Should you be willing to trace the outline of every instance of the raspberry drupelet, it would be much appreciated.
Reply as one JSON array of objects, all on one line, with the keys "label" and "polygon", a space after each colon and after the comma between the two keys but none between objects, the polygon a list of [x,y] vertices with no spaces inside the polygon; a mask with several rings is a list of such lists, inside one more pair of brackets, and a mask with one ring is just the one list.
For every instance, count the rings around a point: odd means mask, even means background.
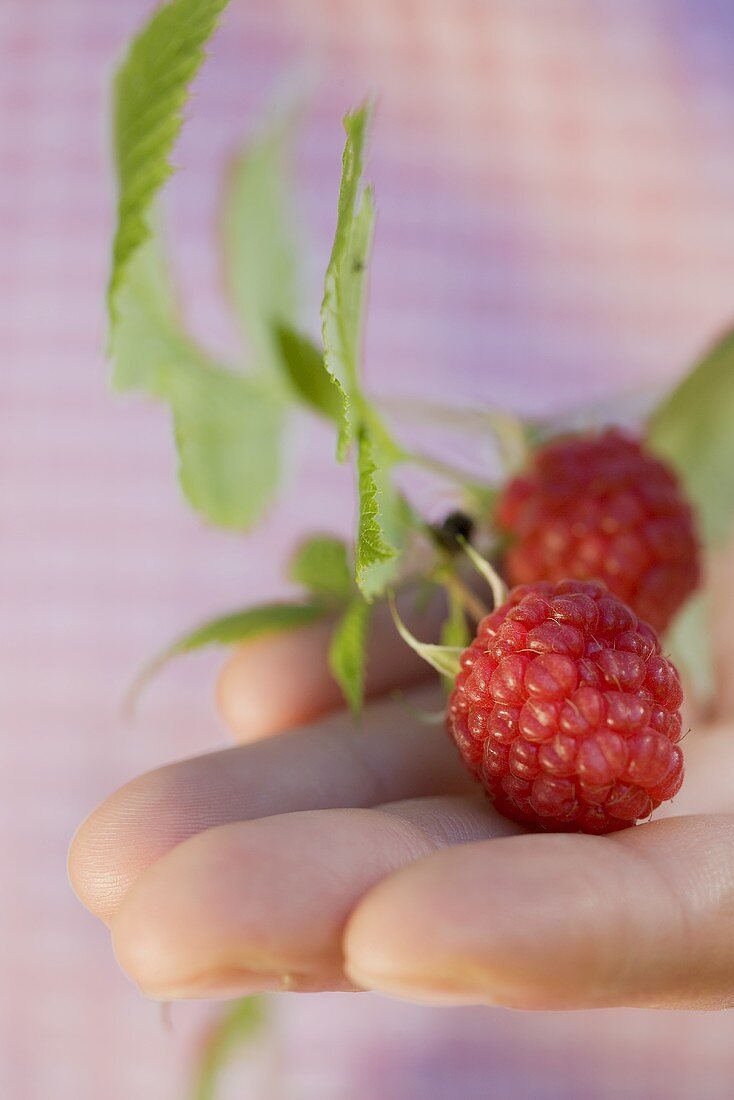
[{"label": "raspberry drupelet", "polygon": [[648,817],[656,807],[676,794],[683,780],[680,707],[683,695],[677,670],[663,654],[655,631],[600,583],[565,580],[556,584],[545,582],[514,588],[506,603],[484,618],[470,647],[464,651],[447,712],[448,729],[470,771],[480,781],[502,814],[534,829],[609,833]]},{"label": "raspberry drupelet", "polygon": [[565,438],[550,443],[535,452],[530,469],[510,482],[500,498],[496,515],[497,527],[510,538],[503,569],[511,585],[543,580],[559,581],[566,577],[603,580],[614,594],[629,604],[639,616],[662,632],[699,582],[699,546],[691,509],[674,472],[636,441],[613,429],[603,433]]}]

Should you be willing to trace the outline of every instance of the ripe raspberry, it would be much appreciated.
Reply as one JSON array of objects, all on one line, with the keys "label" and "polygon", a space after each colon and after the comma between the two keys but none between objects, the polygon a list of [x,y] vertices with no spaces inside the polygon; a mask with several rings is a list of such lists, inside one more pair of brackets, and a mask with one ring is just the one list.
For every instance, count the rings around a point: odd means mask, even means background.
[{"label": "ripe raspberry", "polygon": [[498,527],[512,539],[503,565],[510,584],[533,583],[540,580],[559,581],[566,577],[603,580],[611,591],[662,632],[699,581],[699,549],[691,510],[671,469],[644,450],[638,442],[613,429],[598,435],[556,440],[535,453],[531,469],[508,484],[501,497],[496,516]]},{"label": "ripe raspberry", "polygon": [[682,690],[676,668],[662,655],[656,633],[601,584],[566,580],[557,584],[546,582],[514,588],[506,603],[483,619],[471,646],[464,651],[448,709],[447,727],[471,773],[482,783],[501,814],[534,828],[602,833],[618,830],[646,817],[679,790],[683,777],[683,759],[680,747]]}]

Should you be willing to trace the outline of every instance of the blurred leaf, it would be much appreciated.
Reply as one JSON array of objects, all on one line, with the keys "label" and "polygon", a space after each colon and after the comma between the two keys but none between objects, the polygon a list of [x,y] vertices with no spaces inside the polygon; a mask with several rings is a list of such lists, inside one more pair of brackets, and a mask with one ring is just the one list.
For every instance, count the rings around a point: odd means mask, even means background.
[{"label": "blurred leaf", "polygon": [[371,245],[374,222],[374,209],[371,191],[367,189],[360,194],[365,138],[371,112],[369,106],[365,105],[345,117],[344,125],[347,136],[343,157],[336,230],[330,259],[325,278],[325,287],[321,313],[325,364],[341,398],[341,408],[338,455],[343,461],[357,430],[361,400],[359,380],[367,264]]},{"label": "blurred leaf", "polygon": [[225,1009],[221,1018],[209,1035],[195,1079],[192,1094],[192,1100],[216,1100],[217,1088],[223,1072],[236,1052],[252,1040],[262,1027],[264,1020],[263,1002],[260,998],[249,997],[244,999],[235,1001]]},{"label": "blurred leaf", "polygon": [[734,516],[734,433],[732,422],[734,407],[734,330],[723,337],[651,416],[647,438],[650,446],[677,469],[699,514],[705,539],[709,543],[721,542],[730,533]]},{"label": "blurred leaf", "polygon": [[174,657],[213,645],[221,646],[249,640],[266,635],[280,633],[301,628],[325,616],[328,608],[322,603],[313,602],[300,604],[279,603],[267,604],[251,607],[206,622],[175,641],[148,663],[139,674],[130,690],[127,702],[131,706],[146,683]]},{"label": "blurred leaf", "polygon": [[696,703],[705,712],[710,708],[715,699],[715,685],[710,616],[710,594],[704,589],[689,599],[677,616],[666,634],[666,649],[691,689]]},{"label": "blurred leaf", "polygon": [[278,402],[257,381],[213,367],[188,372],[177,369],[171,373],[169,391],[180,461],[179,474],[182,487],[189,501],[209,519],[221,526],[235,529],[248,528],[259,520],[276,492],[280,470],[280,438],[282,410]]},{"label": "blurred leaf", "polygon": [[111,324],[116,320],[118,292],[124,283],[129,262],[150,234],[149,216],[154,198],[173,170],[169,158],[182,124],[182,112],[190,86],[204,59],[204,49],[228,0],[173,0],[156,11],[133,41],[114,81],[114,152],[119,188],[117,226],[113,250],[113,261],[108,293]]},{"label": "blurred leaf", "polygon": [[118,220],[109,290],[110,348],[114,366],[113,384],[120,390],[139,389],[170,403],[179,453],[179,477],[188,500],[212,522],[229,527],[247,527],[258,519],[274,493],[279,473],[279,437],[282,412],[277,397],[258,382],[237,375],[212,362],[186,335],[179,323],[169,276],[153,233],[152,202],[172,170],[168,159],[179,132],[188,89],[203,60],[205,45],[227,0],[173,0],[156,12],[133,42],[114,82],[115,160],[119,186]]},{"label": "blurred leaf", "polygon": [[262,381],[234,373],[211,362],[179,328],[170,281],[155,240],[150,238],[128,264],[125,281],[118,291],[116,320],[112,332],[113,383],[120,391],[138,387],[171,406],[179,457],[179,479],[189,502],[209,520],[224,527],[245,528],[258,521],[275,493],[280,471],[280,439],[283,410],[279,399]]},{"label": "blurred leaf", "polygon": [[469,645],[470,639],[469,631],[463,603],[455,591],[448,585],[447,592],[449,607],[449,613],[442,626],[440,641],[443,646],[454,648],[459,647],[463,649]]},{"label": "blurred leaf", "polygon": [[293,581],[317,595],[344,600],[349,599],[354,593],[354,585],[349,562],[347,546],[342,540],[329,536],[317,536],[310,539],[298,548],[290,566],[290,575]]},{"label": "blurred leaf", "polygon": [[[448,614],[442,626],[440,638],[440,646],[452,653],[457,650],[462,651],[470,644],[470,634],[463,602],[456,590],[448,584],[446,590],[448,601]],[[443,676],[444,688],[448,693],[453,689],[455,678],[455,672]]]},{"label": "blurred leaf", "polygon": [[281,325],[276,332],[282,364],[291,384],[301,401],[322,415],[338,424],[342,416],[342,403],[338,391],[325,367],[323,354],[312,341],[294,329]]},{"label": "blurred leaf", "polygon": [[247,145],[234,162],[225,198],[222,222],[222,237],[226,281],[233,304],[244,325],[252,345],[257,369],[281,376],[284,368],[282,351],[277,332],[280,325],[293,325],[297,312],[297,251],[288,194],[288,163],[292,138],[293,120],[290,114],[280,118],[263,134]]},{"label": "blurred leaf", "polygon": [[119,288],[116,322],[110,331],[110,352],[114,368],[112,380],[114,388],[121,392],[142,389],[157,397],[165,396],[170,366],[181,360],[195,366],[205,358],[180,330],[177,321],[177,310],[169,271],[158,239],[149,237],[127,266],[125,284]]},{"label": "blurred leaf", "polygon": [[363,705],[367,638],[371,607],[358,595],[349,606],[333,634],[329,652],[329,669],[340,687],[354,717],[359,719]]}]

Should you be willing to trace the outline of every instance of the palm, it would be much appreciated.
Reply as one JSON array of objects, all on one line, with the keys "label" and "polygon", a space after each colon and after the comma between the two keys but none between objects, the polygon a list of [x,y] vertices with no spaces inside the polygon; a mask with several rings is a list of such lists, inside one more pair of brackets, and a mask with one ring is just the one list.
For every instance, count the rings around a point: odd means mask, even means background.
[{"label": "palm", "polygon": [[[679,797],[654,822],[602,838],[579,835],[528,835],[498,815],[465,775],[442,729],[425,725],[402,703],[384,700],[371,705],[364,729],[357,733],[343,715],[316,722],[304,729],[161,769],[129,785],[101,807],[80,832],[72,852],[72,876],[88,906],[110,922],[118,959],[147,992],[160,997],[236,995],[261,988],[332,989],[373,986],[410,997],[445,1002],[488,1002],[543,1008],[625,1004],[718,1006],[734,1003],[734,948],[730,932],[734,901],[734,799],[730,779],[734,765],[734,731],[726,727],[699,730],[686,741],[688,779]],[[270,642],[237,656],[222,684],[223,709],[243,738],[280,732],[300,712],[311,717],[334,702],[323,673],[320,632],[304,631],[301,638]],[[378,690],[415,674],[415,668],[384,635],[376,670]],[[296,679],[273,692],[271,712],[252,716],[274,667],[282,667],[282,646],[297,647]],[[425,687],[411,697],[412,705],[429,710],[441,701]]]}]

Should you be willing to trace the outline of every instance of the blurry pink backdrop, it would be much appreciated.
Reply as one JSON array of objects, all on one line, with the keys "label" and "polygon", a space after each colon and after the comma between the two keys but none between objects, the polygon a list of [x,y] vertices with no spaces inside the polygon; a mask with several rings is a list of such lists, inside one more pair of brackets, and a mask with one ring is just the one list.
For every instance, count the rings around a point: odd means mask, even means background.
[{"label": "blurry pink backdrop", "polygon": [[[252,130],[292,64],[319,75],[298,148],[299,205],[310,257],[305,296],[313,317],[333,225],[343,111],[371,91],[381,96],[370,165],[380,205],[368,340],[368,379],[379,391],[511,404],[525,412],[663,382],[678,373],[734,315],[734,11],[724,0],[598,0],[234,0],[197,89],[192,118],[174,158],[184,168],[170,190],[175,252],[193,327],[215,350],[231,348],[234,328],[223,307],[213,235],[222,167],[242,136]],[[65,849],[75,826],[100,798],[140,770],[223,743],[211,694],[216,658],[195,658],[165,674],[152,688],[134,725],[120,719],[120,698],[141,658],[201,616],[282,591],[281,564],[294,536],[315,526],[342,529],[351,504],[344,477],[332,485],[331,440],[299,428],[289,486],[267,525],[249,540],[207,531],[179,499],[167,415],[140,400],[114,401],[106,389],[103,304],[112,211],[106,116],[108,77],[125,41],[151,7],[145,0],[1,0],[0,9],[0,1085],[2,1100],[170,1100],[186,1096],[191,1064],[211,1007],[174,1007],[169,1027],[116,969],[105,932],[75,901],[65,880]],[[268,1037],[238,1069],[224,1095],[260,1100],[441,1100],[445,1098],[729,1100],[734,1090],[734,1016],[631,1012],[531,1016],[493,1010],[429,1011],[364,996],[283,996],[271,1002],[275,1020]]]}]

